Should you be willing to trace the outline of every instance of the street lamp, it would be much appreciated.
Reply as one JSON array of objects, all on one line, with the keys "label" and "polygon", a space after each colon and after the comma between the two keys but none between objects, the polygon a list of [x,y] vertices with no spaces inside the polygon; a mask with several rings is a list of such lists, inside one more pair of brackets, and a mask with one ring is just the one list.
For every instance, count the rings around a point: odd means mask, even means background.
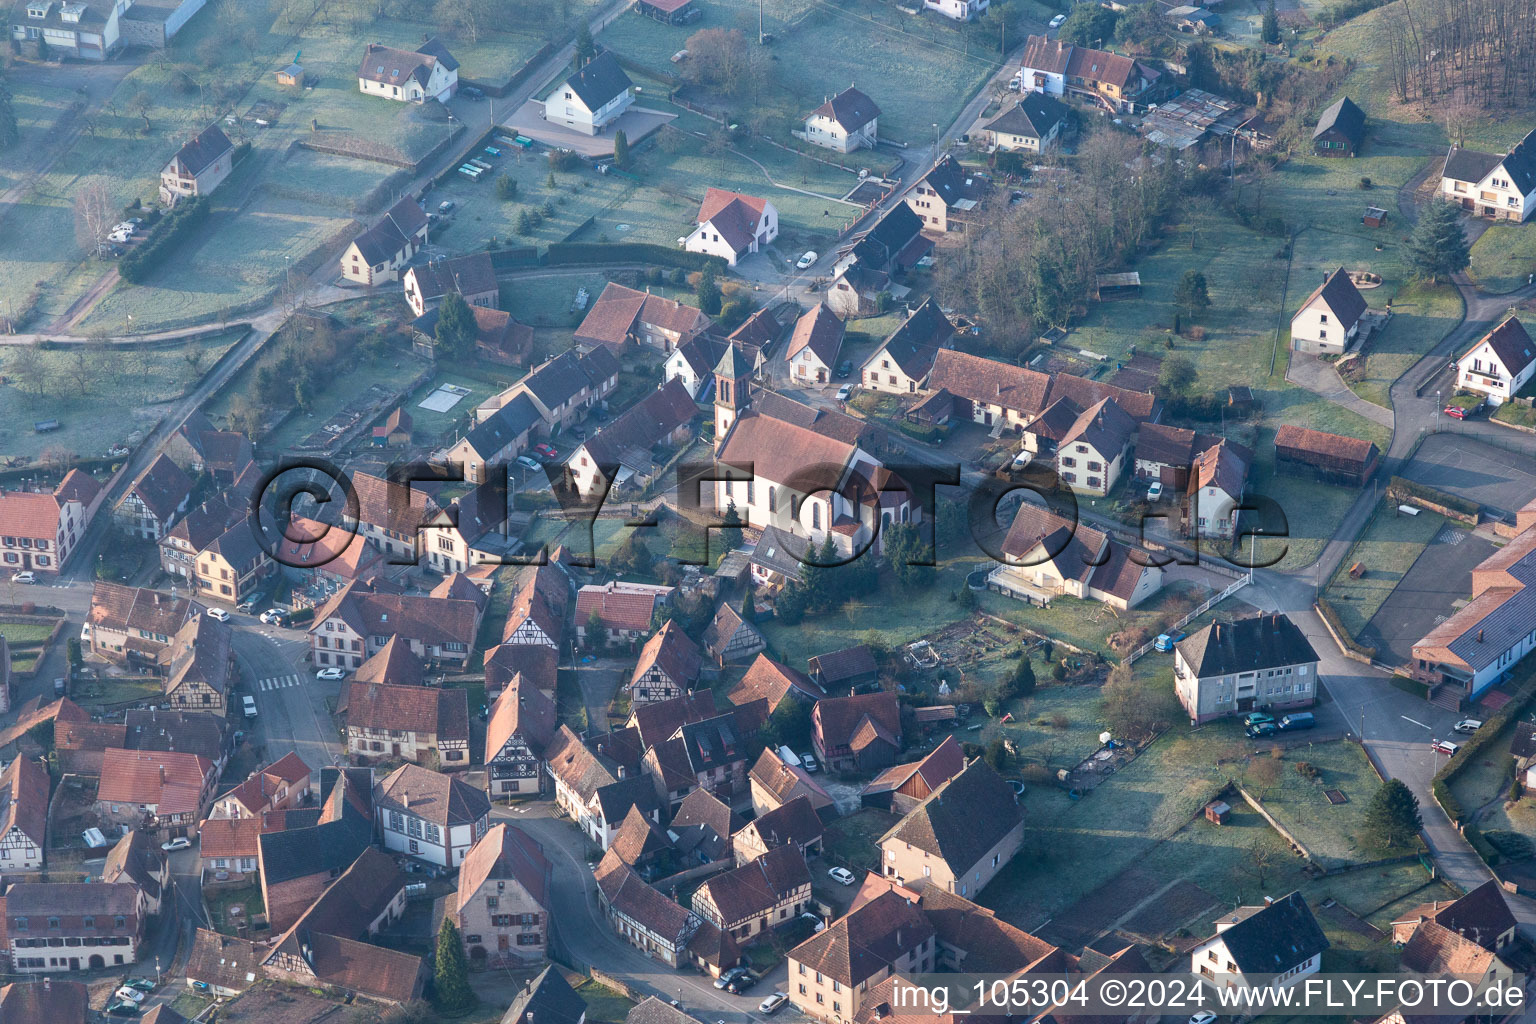
[{"label": "street lamp", "polygon": [[1442,409],[1441,400],[1441,392],[1438,388],[1435,394],[1435,408],[1434,412],[1436,429],[1438,429],[1438,420]]},{"label": "street lamp", "polygon": [[934,128],[935,134],[935,146],[934,155],[936,161],[938,157],[940,149],[940,140],[939,123],[933,123],[930,125]]}]

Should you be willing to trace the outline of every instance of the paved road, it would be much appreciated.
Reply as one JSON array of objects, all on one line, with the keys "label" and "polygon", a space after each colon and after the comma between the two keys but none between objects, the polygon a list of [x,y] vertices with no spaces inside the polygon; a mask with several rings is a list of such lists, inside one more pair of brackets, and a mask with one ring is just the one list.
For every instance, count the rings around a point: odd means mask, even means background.
[{"label": "paved road", "polygon": [[342,683],[319,681],[303,658],[308,650],[307,635],[302,629],[284,629],[262,625],[253,618],[235,629],[234,649],[247,692],[254,696],[258,712],[252,739],[264,748],[260,760],[265,764],[293,751],[315,771],[324,766],[341,762],[343,748],[327,707],[327,699],[335,700]]},{"label": "paved road", "polygon": [[[518,805],[527,812],[496,806],[492,818],[518,825],[539,842],[554,868],[552,919],[555,925],[553,938],[557,951],[573,966],[592,965],[623,978],[635,991],[681,1001],[685,1011],[703,1020],[739,1024],[765,1024],[766,1019],[756,1011],[758,1002],[773,990],[783,991],[787,980],[787,965],[782,963],[749,993],[737,997],[713,988],[712,981],[699,973],[677,971],[633,948],[613,931],[598,902],[596,882],[588,863],[596,848],[566,819],[551,816],[556,810],[550,801]],[[773,1019],[796,1018],[791,1007],[784,1007]]]}]

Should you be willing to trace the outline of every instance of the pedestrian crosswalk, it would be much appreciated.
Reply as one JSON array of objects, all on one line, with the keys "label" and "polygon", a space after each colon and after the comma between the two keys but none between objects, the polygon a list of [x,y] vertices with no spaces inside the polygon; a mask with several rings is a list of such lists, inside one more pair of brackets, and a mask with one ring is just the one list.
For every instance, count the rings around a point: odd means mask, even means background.
[{"label": "pedestrian crosswalk", "polygon": [[270,677],[259,680],[258,685],[260,690],[267,691],[296,686],[301,682],[301,677],[295,673],[281,676]]}]

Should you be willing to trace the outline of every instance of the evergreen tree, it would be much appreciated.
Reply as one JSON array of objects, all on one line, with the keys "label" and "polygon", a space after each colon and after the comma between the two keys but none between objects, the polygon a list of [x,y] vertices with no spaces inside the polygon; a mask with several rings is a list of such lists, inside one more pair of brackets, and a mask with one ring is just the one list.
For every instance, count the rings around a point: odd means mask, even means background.
[{"label": "evergreen tree", "polygon": [[519,234],[528,235],[533,231],[535,226],[530,212],[527,208],[523,208],[519,212],[516,223],[516,230]]},{"label": "evergreen tree", "polygon": [[1422,827],[1418,800],[1400,779],[1391,779],[1384,783],[1371,799],[1362,822],[1364,837],[1379,848],[1409,846]]},{"label": "evergreen tree", "polygon": [[708,264],[701,273],[696,292],[696,298],[699,308],[705,315],[713,317],[720,315],[722,303],[721,291],[716,278],[716,274],[713,264]]},{"label": "evergreen tree", "polygon": [[775,600],[774,611],[776,620],[787,625],[797,624],[803,619],[809,605],[808,590],[802,583],[790,582],[780,591]]},{"label": "evergreen tree", "polygon": [[1448,280],[1456,273],[1466,269],[1470,262],[1470,247],[1461,226],[1459,208],[1448,202],[1431,202],[1423,212],[1408,242],[1407,261],[1419,278],[1435,283]]},{"label": "evergreen tree", "polygon": [[573,61],[574,69],[578,71],[596,56],[597,51],[588,22],[584,18],[579,22],[574,44],[574,57]]},{"label": "evergreen tree", "polygon": [[460,1011],[469,1009],[477,1003],[478,999],[468,982],[468,966],[464,953],[459,931],[451,918],[445,918],[439,931],[434,962],[434,988],[437,1007],[446,1011]]},{"label": "evergreen tree", "polygon": [[508,175],[503,174],[498,177],[496,184],[496,194],[498,199],[505,202],[514,200],[518,194],[518,182]]},{"label": "evergreen tree", "polygon": [[1175,305],[1189,316],[1211,305],[1206,278],[1202,272],[1192,269],[1185,272],[1176,288],[1175,295]]},{"label": "evergreen tree", "polygon": [[720,531],[720,536],[726,552],[735,550],[743,544],[743,522],[733,499],[728,501],[728,506],[724,514]]},{"label": "evergreen tree", "polygon": [[993,739],[986,747],[984,759],[988,765],[1000,774],[1006,773],[1009,763],[1009,757],[1002,738],[998,737]]},{"label": "evergreen tree", "polygon": [[743,599],[740,615],[743,621],[749,623],[755,623],[757,619],[757,614],[754,597],[750,583],[748,583]]},{"label": "evergreen tree", "polygon": [[1011,681],[1011,689],[1013,696],[1018,697],[1028,696],[1035,691],[1037,683],[1029,652],[1027,647],[1021,654]]},{"label": "evergreen tree", "polygon": [[434,334],[440,354],[455,359],[465,359],[473,352],[478,328],[473,313],[465,299],[458,292],[449,292],[443,299],[438,310],[438,318]]},{"label": "evergreen tree", "polygon": [[621,169],[628,169],[630,162],[629,148],[626,134],[623,129],[617,129],[614,136],[614,165]]},{"label": "evergreen tree", "polygon": [[1279,43],[1281,38],[1276,9],[1275,0],[1269,0],[1262,17],[1261,30],[1261,38],[1264,43],[1272,45]]}]

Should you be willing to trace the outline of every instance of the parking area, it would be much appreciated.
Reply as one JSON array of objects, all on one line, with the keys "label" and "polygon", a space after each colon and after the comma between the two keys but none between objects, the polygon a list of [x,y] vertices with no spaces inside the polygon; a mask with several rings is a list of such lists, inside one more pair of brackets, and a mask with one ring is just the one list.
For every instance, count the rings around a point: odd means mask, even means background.
[{"label": "parking area", "polygon": [[1527,459],[1469,437],[1453,434],[1436,434],[1427,438],[1400,474],[1411,480],[1475,502],[1509,516],[1536,495],[1536,470]]},{"label": "parking area", "polygon": [[1454,523],[1447,523],[1426,547],[1361,632],[1359,642],[1377,648],[1379,660],[1392,666],[1410,661],[1412,645],[1452,614],[1458,601],[1465,601],[1470,593],[1472,569],[1496,548],[1490,540]]}]

